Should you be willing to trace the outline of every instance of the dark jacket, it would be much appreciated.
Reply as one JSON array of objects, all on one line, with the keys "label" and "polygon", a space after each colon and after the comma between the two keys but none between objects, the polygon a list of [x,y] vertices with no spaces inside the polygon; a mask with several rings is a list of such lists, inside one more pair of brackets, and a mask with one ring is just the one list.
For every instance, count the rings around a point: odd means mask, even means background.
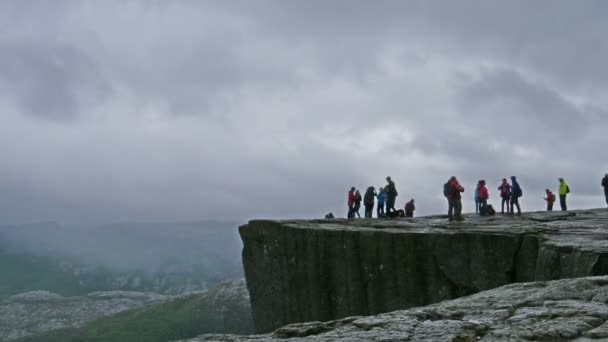
[{"label": "dark jacket", "polygon": [[394,181],[390,180],[386,186],[385,189],[388,198],[389,197],[397,197],[398,195]]},{"label": "dark jacket", "polygon": [[370,189],[368,189],[364,195],[363,199],[364,205],[365,206],[374,206],[374,199],[375,195],[376,195],[374,191]]},{"label": "dark jacket", "polygon": [[602,180],[602,185],[605,189],[606,190],[608,191],[608,176],[605,176]]},{"label": "dark jacket", "polygon": [[404,208],[406,213],[413,213],[415,210],[415,204],[410,201],[406,203],[405,208]]},{"label": "dark jacket", "polygon": [[521,188],[519,184],[516,180],[513,180],[511,190],[512,188],[512,195],[515,197],[522,197],[523,193]]}]

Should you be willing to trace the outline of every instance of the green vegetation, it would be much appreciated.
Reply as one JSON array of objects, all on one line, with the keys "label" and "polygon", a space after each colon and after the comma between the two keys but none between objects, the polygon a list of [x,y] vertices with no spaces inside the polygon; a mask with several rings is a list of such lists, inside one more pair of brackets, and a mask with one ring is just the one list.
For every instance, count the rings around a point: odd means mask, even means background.
[{"label": "green vegetation", "polygon": [[82,295],[94,291],[94,289],[81,286],[76,277],[69,273],[64,272],[58,267],[57,263],[47,258],[32,256],[18,255],[0,254],[0,270],[2,270],[0,285],[0,300],[15,294],[29,291],[45,289],[66,296]]},{"label": "green vegetation", "polygon": [[191,338],[201,334],[214,333],[250,334],[254,332],[248,299],[241,296],[233,296],[229,298],[222,294],[222,285],[220,287],[203,294],[198,294],[180,298],[143,309],[130,310],[116,315],[91,322],[78,329],[63,329],[52,331],[39,335],[17,340],[19,342],[114,342],[119,341],[132,342],[162,342]]}]

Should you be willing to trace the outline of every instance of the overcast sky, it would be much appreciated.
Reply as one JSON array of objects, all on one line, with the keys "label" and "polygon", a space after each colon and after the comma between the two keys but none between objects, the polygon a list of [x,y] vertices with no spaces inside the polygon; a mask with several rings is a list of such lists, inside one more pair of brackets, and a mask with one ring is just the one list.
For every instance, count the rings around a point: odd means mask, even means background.
[{"label": "overcast sky", "polygon": [[571,207],[604,207],[600,178],[608,171],[608,1],[308,1],[135,1],[6,1],[0,2],[0,223],[52,220],[63,222],[107,222],[124,220],[223,219],[322,217],[328,210],[344,217],[349,187],[383,186],[385,177],[391,174],[399,189],[398,205],[416,197],[420,215],[446,211],[441,185],[452,175],[458,176],[466,188],[465,211],[473,209],[472,190],[478,178],[489,181],[492,202],[498,203],[497,187],[501,178],[517,175],[524,190],[523,210],[542,209],[544,188],[557,189],[557,177],[564,176],[571,186]]}]

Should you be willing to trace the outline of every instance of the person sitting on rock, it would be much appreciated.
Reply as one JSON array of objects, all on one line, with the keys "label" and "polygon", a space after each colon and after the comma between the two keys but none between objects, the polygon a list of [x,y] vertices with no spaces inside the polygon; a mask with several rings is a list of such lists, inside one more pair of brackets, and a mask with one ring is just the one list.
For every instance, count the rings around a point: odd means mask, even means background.
[{"label": "person sitting on rock", "polygon": [[348,193],[348,201],[347,199],[348,207],[348,211],[347,218],[354,218],[354,201],[355,191],[355,187],[351,187],[350,191]]},{"label": "person sitting on rock", "polygon": [[385,216],[385,208],[384,210],[386,199],[386,194],[385,189],[381,187],[377,195],[377,217],[380,218]]},{"label": "person sitting on rock", "polygon": [[414,215],[414,211],[416,210],[414,200],[415,199],[411,199],[410,201],[406,203],[404,209],[405,213],[405,217],[413,217]]},{"label": "person sitting on rock", "polygon": [[360,214],[359,212],[361,204],[362,198],[358,189],[355,191],[354,200],[354,205],[353,210],[354,214],[353,216],[354,218],[355,213],[357,217],[360,218]]},{"label": "person sitting on rock", "polygon": [[563,178],[559,178],[559,188],[560,206],[562,211],[567,211],[567,207],[566,198],[569,193],[570,193],[570,189],[568,185]]},{"label": "person sitting on rock", "polygon": [[463,221],[464,219],[462,216],[462,208],[461,195],[465,190],[459,183],[456,178],[457,177],[452,176],[444,186],[444,194],[448,200],[449,209],[448,212],[448,220],[452,221],[455,219],[459,221]]},{"label": "person sitting on rock", "polygon": [[386,177],[387,184],[384,189],[385,189],[387,198],[386,205],[386,212],[387,214],[391,212],[396,210],[395,208],[395,204],[396,198],[398,195],[394,181],[392,180],[390,176]]},{"label": "person sitting on rock", "polygon": [[400,218],[405,217],[405,212],[403,209],[399,209],[391,212],[387,212],[386,216],[389,218]]},{"label": "person sitting on rock", "polygon": [[607,172],[602,180],[601,184],[604,189],[605,199],[606,199],[606,203],[608,206],[608,174]]},{"label": "person sitting on rock", "polygon": [[482,204],[480,210],[480,216],[491,216],[496,214],[496,212],[491,204],[489,204],[486,202]]},{"label": "person sitting on rock", "polygon": [[500,192],[500,196],[502,200],[501,203],[501,213],[504,214],[505,212],[505,205],[506,203],[507,213],[510,213],[510,202],[511,186],[508,182],[506,178],[503,178],[502,183],[498,188]]},{"label": "person sitting on rock", "polygon": [[363,199],[365,210],[365,214],[363,215],[367,218],[372,218],[372,214],[374,205],[374,200],[377,195],[373,186],[369,186],[366,192]]},{"label": "person sitting on rock", "polygon": [[553,209],[553,205],[556,200],[556,196],[548,189],[546,189],[546,196],[544,199],[547,203],[547,211],[552,211]]},{"label": "person sitting on rock", "polygon": [[517,215],[521,215],[521,210],[519,202],[519,198],[523,196],[523,191],[515,176],[512,176],[511,179],[512,183],[511,187],[510,202],[510,214],[513,215],[514,213],[514,208],[515,206],[518,210]]}]

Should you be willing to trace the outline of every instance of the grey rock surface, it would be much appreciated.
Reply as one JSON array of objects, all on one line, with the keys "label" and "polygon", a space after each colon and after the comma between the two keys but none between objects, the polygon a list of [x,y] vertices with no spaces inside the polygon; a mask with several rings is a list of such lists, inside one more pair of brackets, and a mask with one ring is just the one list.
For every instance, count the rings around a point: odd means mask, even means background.
[{"label": "grey rock surface", "polygon": [[79,297],[65,297],[45,291],[33,291],[13,296],[0,302],[0,341],[7,341],[55,329],[81,326],[86,323],[101,317],[108,316],[130,309],[139,308],[164,301],[172,297],[151,293],[129,292],[122,291],[98,292]]},{"label": "grey rock surface", "polygon": [[461,342],[476,341],[579,341],[608,340],[608,277],[591,277],[541,282],[512,284],[473,295],[420,308],[399,311],[366,317],[350,317],[328,322],[299,323],[282,327],[271,334],[252,336],[218,335],[206,335],[187,341],[192,342],[214,341],[227,342],[254,342],[287,341],[292,342],[355,341],[457,341]]},{"label": "grey rock surface", "polygon": [[250,295],[256,331],[262,333],[269,332],[291,323],[317,321],[329,321],[350,316],[369,315],[422,306],[468,295],[512,283],[580,277],[608,274],[608,209],[582,211],[529,213],[522,216],[496,216],[490,217],[468,216],[465,222],[448,223],[445,217],[436,216],[410,219],[379,220],[375,219],[348,220],[280,221],[252,221],[239,229],[244,244],[243,263]]}]

